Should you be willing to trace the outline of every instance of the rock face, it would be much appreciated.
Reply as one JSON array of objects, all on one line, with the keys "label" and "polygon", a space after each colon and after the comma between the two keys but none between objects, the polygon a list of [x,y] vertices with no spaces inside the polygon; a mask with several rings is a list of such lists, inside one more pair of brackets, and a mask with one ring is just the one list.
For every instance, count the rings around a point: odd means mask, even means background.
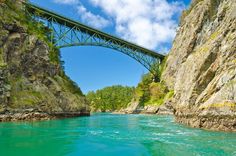
[{"label": "rock face", "polygon": [[[78,116],[81,115],[89,115],[89,107],[84,96],[78,87],[65,75],[60,63],[59,52],[54,49],[54,51],[50,50],[49,45],[45,37],[47,35],[37,30],[37,23],[27,23],[27,17],[25,17],[21,10],[14,5],[15,0],[8,3],[6,2],[0,2],[0,111],[1,113],[0,118],[10,114],[19,112],[23,114],[24,110],[31,109],[36,110],[33,112],[43,112],[42,118],[45,118],[45,113],[51,116],[57,116],[65,114]],[[26,119],[30,119],[35,114],[32,112]],[[37,119],[41,116],[36,113]],[[23,117],[19,117],[20,121]]]},{"label": "rock face", "polygon": [[236,0],[194,0],[189,10],[185,11],[182,16],[180,26],[171,51],[168,57],[166,67],[162,77],[170,89],[174,89],[174,93],[173,106],[175,110],[176,121],[194,127],[200,127],[213,130],[236,131]]},{"label": "rock face", "polygon": [[140,112],[139,109],[139,102],[137,101],[132,100],[130,104],[127,108],[120,110],[120,112],[128,114],[133,114],[131,113],[136,114]]},{"label": "rock face", "polygon": [[166,100],[164,104],[158,106],[154,105],[148,105],[143,107],[141,106],[140,105],[139,101],[137,101],[133,100],[127,108],[123,109],[122,109],[119,111],[114,113],[129,114],[150,114],[167,115],[173,115],[173,108],[170,101],[168,100]]}]

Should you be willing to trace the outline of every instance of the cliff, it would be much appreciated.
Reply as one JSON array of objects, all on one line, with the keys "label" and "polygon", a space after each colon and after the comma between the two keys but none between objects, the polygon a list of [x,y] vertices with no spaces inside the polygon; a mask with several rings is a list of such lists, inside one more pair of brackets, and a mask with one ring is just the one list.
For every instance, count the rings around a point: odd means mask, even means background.
[{"label": "cliff", "polygon": [[190,126],[215,130],[236,131],[236,0],[196,0],[192,2],[191,7],[183,13],[178,31],[170,53],[168,57],[164,73],[163,72],[162,78],[170,90],[174,89],[174,95],[172,104],[175,111],[176,121]]},{"label": "cliff", "polygon": [[[171,104],[171,100],[173,96],[173,90],[169,90],[166,85],[162,82],[153,82],[153,75],[149,73],[145,75],[144,74],[141,81],[135,89],[134,95],[132,101],[129,103],[128,107],[119,111],[121,113],[132,113],[153,114],[157,114],[168,115],[173,114],[173,110]],[[160,71],[164,64],[160,66]]]},{"label": "cliff", "polygon": [[22,6],[18,1],[11,0],[7,1],[0,1],[0,113],[1,111],[0,121],[35,119],[49,118],[69,116],[89,115],[89,107],[86,101],[85,97],[75,83],[66,76],[61,65],[59,50],[52,46],[47,37],[48,30],[41,24],[34,22],[31,18],[26,16],[22,10]]}]

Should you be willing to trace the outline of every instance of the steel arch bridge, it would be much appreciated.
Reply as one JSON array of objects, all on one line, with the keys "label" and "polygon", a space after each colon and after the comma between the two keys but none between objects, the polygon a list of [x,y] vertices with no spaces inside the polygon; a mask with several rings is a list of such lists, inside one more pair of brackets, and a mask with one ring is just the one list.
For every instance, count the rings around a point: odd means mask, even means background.
[{"label": "steel arch bridge", "polygon": [[143,65],[147,69],[156,77],[157,75],[158,67],[165,56],[137,45],[98,30],[85,25],[81,23],[68,18],[34,4],[30,3],[24,3],[25,7],[25,11],[35,20],[39,22],[43,22],[51,31],[50,38],[52,44],[59,48],[75,46],[100,46],[113,49],[123,53],[129,56],[137,61]]}]

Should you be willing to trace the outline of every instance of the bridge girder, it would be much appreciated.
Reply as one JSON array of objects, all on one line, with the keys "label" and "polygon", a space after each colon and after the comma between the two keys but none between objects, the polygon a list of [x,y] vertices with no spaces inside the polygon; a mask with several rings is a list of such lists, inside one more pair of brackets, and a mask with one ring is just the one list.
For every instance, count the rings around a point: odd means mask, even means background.
[{"label": "bridge girder", "polygon": [[116,37],[102,32],[93,28],[84,25],[80,23],[64,17],[55,13],[42,8],[36,5],[30,3],[26,3],[26,10],[35,21],[41,22],[51,30],[50,39],[51,41],[56,47],[61,48],[75,46],[99,46],[108,48],[113,49],[125,54],[134,59],[143,65],[147,69],[156,77],[157,75],[157,69],[159,65],[165,56],[152,51],[134,44],[121,39]]}]

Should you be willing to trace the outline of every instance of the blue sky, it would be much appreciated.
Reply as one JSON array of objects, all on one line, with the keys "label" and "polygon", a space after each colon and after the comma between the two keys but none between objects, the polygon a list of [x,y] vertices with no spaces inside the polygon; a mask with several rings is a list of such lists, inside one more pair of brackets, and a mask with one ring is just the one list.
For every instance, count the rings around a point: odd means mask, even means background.
[{"label": "blue sky", "polygon": [[[172,42],[175,36],[181,11],[189,6],[190,0],[42,0],[32,0],[30,1],[43,7],[88,25],[117,36],[147,48],[163,53],[167,53],[171,47]],[[89,47],[73,47],[61,49],[62,59],[65,63],[65,70],[67,75],[78,84],[84,93],[102,88],[108,86],[120,84],[120,85],[135,86],[140,81],[141,75],[148,72],[144,67],[134,60],[119,52],[110,49],[99,47]]]}]

